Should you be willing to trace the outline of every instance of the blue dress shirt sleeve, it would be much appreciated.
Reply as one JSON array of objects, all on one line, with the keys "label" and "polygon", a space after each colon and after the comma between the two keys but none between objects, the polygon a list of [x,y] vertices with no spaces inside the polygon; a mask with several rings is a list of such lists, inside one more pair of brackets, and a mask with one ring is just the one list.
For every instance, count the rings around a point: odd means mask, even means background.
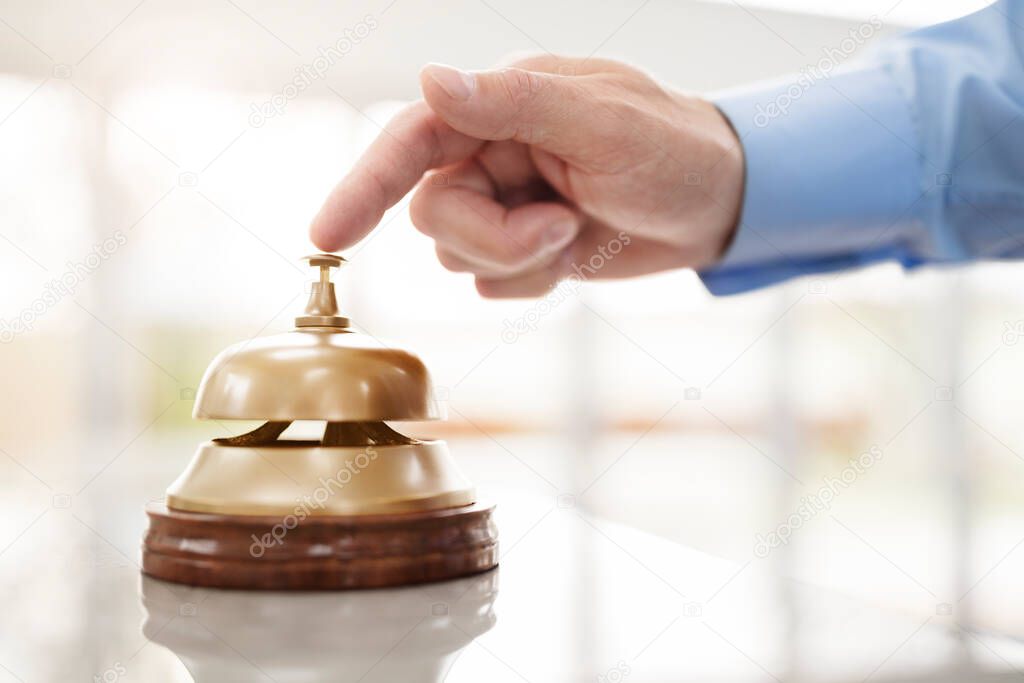
[{"label": "blue dress shirt sleeve", "polygon": [[746,169],[744,200],[738,229],[722,260],[699,275],[714,294],[742,292],[801,275],[846,269],[892,259],[907,267],[990,258],[1024,258],[1024,1],[1004,0],[965,18],[913,32],[888,41],[868,59],[834,69],[837,51],[833,49],[791,79],[721,96],[715,102],[732,124],[743,143]]}]

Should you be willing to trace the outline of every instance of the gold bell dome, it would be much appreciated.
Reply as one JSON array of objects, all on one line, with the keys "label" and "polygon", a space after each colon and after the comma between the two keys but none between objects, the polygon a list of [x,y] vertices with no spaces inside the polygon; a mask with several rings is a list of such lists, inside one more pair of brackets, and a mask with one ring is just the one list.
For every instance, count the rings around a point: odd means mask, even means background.
[{"label": "gold bell dome", "polygon": [[422,361],[413,353],[386,345],[373,337],[352,331],[347,318],[340,316],[329,271],[345,262],[341,256],[321,254],[304,258],[313,266],[320,268],[320,281],[313,283],[305,314],[296,318],[296,327],[293,331],[238,343],[222,351],[209,366],[198,389],[193,416],[197,419],[225,419],[277,421],[324,420],[331,422],[414,421],[444,419],[432,390],[430,376]]},{"label": "gold bell dome", "polygon": [[[173,510],[232,515],[286,515],[294,512],[297,501],[316,500],[304,513],[310,516],[389,514],[441,510],[475,503],[474,489],[456,465],[443,441],[414,439],[395,431],[385,422],[442,418],[425,365],[415,354],[386,345],[372,337],[353,331],[347,318],[340,315],[329,270],[345,263],[339,255],[319,254],[304,259],[320,270],[319,281],[313,283],[307,308],[292,331],[234,344],[216,357],[207,370],[198,391],[193,417],[214,420],[260,420],[266,422],[252,432],[202,443],[188,468],[167,490],[167,507]],[[326,422],[322,440],[292,440],[280,438],[295,420]]]},{"label": "gold bell dome", "polygon": [[388,347],[365,335],[342,331],[325,332],[314,327],[232,345],[215,358],[200,384],[193,415],[197,419],[370,421],[377,420],[433,420],[443,418],[432,393],[430,377],[421,359],[406,351]]}]

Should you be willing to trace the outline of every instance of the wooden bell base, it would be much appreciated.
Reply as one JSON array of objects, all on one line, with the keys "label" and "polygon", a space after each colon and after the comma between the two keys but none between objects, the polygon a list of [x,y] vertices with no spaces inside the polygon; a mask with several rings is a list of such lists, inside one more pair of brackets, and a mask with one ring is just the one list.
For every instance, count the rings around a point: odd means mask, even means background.
[{"label": "wooden bell base", "polygon": [[296,523],[276,516],[221,515],[171,510],[161,503],[146,506],[149,524],[143,543],[142,572],[162,580],[199,586],[242,589],[315,590],[374,588],[446,580],[485,571],[497,565],[497,530],[492,520],[493,504],[478,504],[423,513],[356,516],[310,516]]}]

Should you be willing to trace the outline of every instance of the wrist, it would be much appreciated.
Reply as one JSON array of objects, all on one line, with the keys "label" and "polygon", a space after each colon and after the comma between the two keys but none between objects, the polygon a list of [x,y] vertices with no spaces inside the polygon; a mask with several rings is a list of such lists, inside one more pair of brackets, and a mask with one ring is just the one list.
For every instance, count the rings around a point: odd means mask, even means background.
[{"label": "wrist", "polygon": [[696,146],[700,153],[702,170],[695,175],[689,174],[683,180],[684,185],[697,185],[698,207],[687,207],[688,218],[683,223],[692,243],[692,253],[688,265],[696,269],[710,267],[722,259],[737,232],[741,217],[744,190],[745,166],[743,146],[731,123],[712,102],[700,99],[695,104],[700,117],[689,119],[687,127],[699,126],[696,134],[701,137]]}]

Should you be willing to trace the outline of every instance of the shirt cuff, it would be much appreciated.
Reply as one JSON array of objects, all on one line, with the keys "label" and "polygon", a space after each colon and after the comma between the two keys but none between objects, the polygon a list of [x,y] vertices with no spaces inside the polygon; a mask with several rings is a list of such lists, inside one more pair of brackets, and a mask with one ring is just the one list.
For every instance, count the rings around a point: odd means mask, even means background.
[{"label": "shirt cuff", "polygon": [[917,136],[907,101],[896,82],[883,66],[871,66],[828,76],[807,69],[796,79],[718,96],[715,103],[732,124],[744,147],[745,177],[744,200],[737,232],[721,261],[698,274],[713,294],[730,294],[768,285],[791,277],[858,266],[885,259],[898,259],[908,266],[919,264],[914,245],[923,231],[918,208],[922,194]]}]

